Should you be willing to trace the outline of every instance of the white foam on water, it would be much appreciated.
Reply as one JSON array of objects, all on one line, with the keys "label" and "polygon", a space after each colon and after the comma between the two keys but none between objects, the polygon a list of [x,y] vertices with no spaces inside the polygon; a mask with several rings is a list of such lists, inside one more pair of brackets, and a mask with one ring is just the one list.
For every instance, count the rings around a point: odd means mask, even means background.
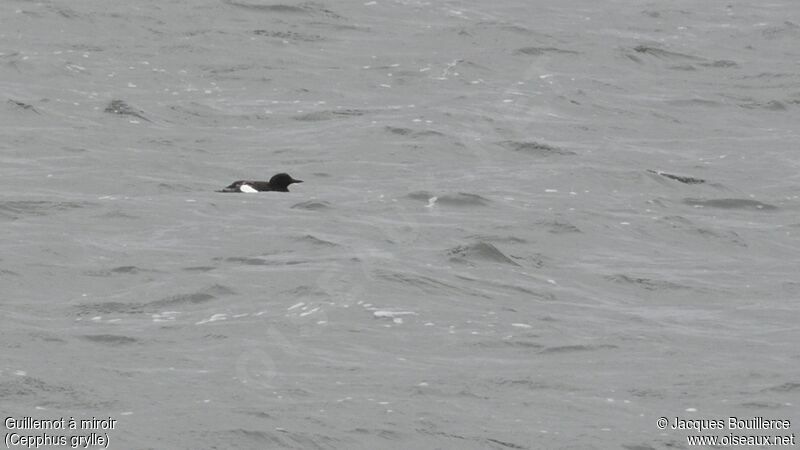
[{"label": "white foam on water", "polygon": [[199,325],[218,321],[227,320],[227,314],[221,313],[217,314],[213,314],[210,318],[199,321],[194,324]]},{"label": "white foam on water", "polygon": [[180,312],[174,311],[166,311],[159,313],[155,313],[151,315],[153,322],[170,322],[175,321]]},{"label": "white foam on water", "polygon": [[312,314],[320,310],[320,307],[316,307],[312,309],[299,314],[300,317],[304,317],[308,315]]},{"label": "white foam on water", "polygon": [[373,312],[374,317],[379,318],[396,318],[409,315],[419,315],[415,312],[407,311],[396,311],[380,310]]}]

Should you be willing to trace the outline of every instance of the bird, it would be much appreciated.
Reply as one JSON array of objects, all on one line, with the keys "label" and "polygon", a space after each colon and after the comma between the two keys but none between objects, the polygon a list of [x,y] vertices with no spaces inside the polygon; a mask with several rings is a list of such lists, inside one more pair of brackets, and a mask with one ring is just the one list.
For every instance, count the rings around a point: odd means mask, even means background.
[{"label": "bird", "polygon": [[289,192],[288,187],[291,184],[304,182],[301,180],[293,179],[288,173],[279,173],[271,177],[270,181],[255,181],[239,180],[216,192],[229,193],[252,193],[268,191]]}]

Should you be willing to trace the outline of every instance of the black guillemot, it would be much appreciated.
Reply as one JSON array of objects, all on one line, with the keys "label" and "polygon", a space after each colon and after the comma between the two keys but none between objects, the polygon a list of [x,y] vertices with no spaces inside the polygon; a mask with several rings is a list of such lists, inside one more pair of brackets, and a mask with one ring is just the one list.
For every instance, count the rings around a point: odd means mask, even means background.
[{"label": "black guillemot", "polygon": [[302,180],[294,179],[286,173],[280,173],[275,175],[268,181],[250,181],[242,180],[236,181],[221,190],[217,191],[227,193],[233,192],[242,193],[251,193],[269,191],[288,192],[288,186],[293,183],[302,183]]}]

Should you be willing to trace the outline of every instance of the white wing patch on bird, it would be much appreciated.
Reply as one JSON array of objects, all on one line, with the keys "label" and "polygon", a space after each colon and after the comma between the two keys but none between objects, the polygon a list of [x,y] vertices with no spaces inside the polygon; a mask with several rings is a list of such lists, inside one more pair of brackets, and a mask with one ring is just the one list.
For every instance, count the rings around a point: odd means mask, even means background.
[{"label": "white wing patch on bird", "polygon": [[240,192],[245,193],[254,193],[258,192],[256,189],[251,186],[247,184],[243,184],[241,185],[240,186]]}]

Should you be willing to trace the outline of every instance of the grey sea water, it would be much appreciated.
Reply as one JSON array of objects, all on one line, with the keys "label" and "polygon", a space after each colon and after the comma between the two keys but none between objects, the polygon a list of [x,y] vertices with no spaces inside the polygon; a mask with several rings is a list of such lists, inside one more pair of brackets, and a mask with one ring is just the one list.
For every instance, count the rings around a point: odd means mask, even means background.
[{"label": "grey sea water", "polygon": [[[659,430],[657,418],[767,417],[793,420],[797,432],[800,395],[800,169],[800,2],[723,2],[394,0],[298,2],[289,0],[53,1],[3,0],[0,7],[0,408],[4,418],[116,418],[109,449],[275,448],[634,449],[688,448],[685,430]],[[239,179],[266,179],[281,170],[306,181],[286,193],[220,194],[213,191]]]}]

